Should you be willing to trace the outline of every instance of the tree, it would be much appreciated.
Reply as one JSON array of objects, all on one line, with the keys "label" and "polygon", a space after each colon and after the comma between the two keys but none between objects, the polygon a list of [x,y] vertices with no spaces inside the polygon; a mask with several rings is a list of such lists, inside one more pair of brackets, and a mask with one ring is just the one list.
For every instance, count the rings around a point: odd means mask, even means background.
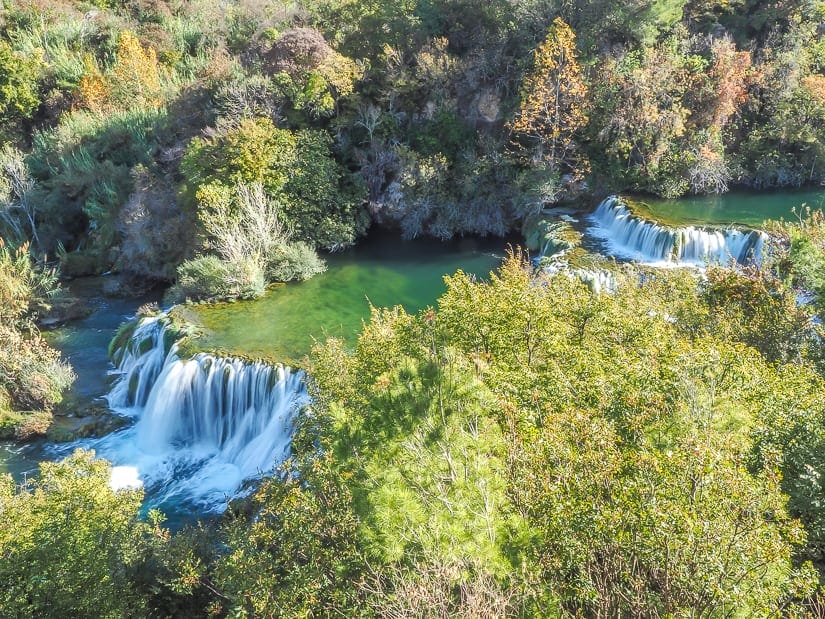
[{"label": "tree", "polygon": [[[324,132],[313,130],[291,131],[275,127],[270,119],[259,118],[245,120],[224,135],[209,139],[196,138],[191,143],[180,166],[188,182],[187,194],[191,203],[197,203],[200,209],[218,209],[220,204],[232,201],[233,186],[260,182],[268,199],[280,206],[284,226],[292,231],[293,239],[318,247],[333,249],[350,246],[366,228],[367,220],[359,199],[361,190],[344,168],[334,160],[330,151],[331,139]],[[228,214],[238,213],[236,207]]]},{"label": "tree", "polygon": [[356,545],[358,520],[352,508],[353,497],[340,472],[328,465],[328,455],[310,461],[288,462],[283,466],[285,471],[294,466],[301,474],[287,473],[285,478],[267,481],[253,499],[251,519],[240,516],[228,521],[221,532],[226,549],[213,569],[215,586],[225,600],[229,611],[240,616],[282,618],[343,615],[352,616],[358,607],[358,591],[356,585],[365,566],[362,562]]},{"label": "tree", "polygon": [[121,617],[144,614],[143,602],[131,582],[130,568],[137,563],[142,537],[149,527],[137,521],[143,492],[133,490],[115,491],[109,487],[110,466],[104,461],[95,459],[92,452],[77,451],[65,461],[42,463],[39,477],[18,488],[9,475],[0,477],[0,579],[4,584],[0,591],[0,607],[5,615],[19,617],[69,616]]},{"label": "tree", "polygon": [[685,193],[690,186],[683,176],[684,163],[683,138],[687,130],[690,113],[685,96],[698,76],[702,76],[706,60],[686,52],[686,42],[674,36],[652,47],[623,52],[618,58],[607,57],[600,64],[593,82],[592,160],[601,173],[605,173],[619,186],[649,191],[672,197]]},{"label": "tree", "polygon": [[535,50],[533,71],[525,78],[522,88],[520,109],[509,127],[512,133],[511,144],[526,159],[547,165],[550,171],[557,174],[569,172],[579,174],[587,168],[578,151],[576,140],[579,130],[586,125],[588,118],[584,108],[588,92],[576,56],[575,35],[569,26],[559,18],[555,19],[548,32],[545,41]]}]

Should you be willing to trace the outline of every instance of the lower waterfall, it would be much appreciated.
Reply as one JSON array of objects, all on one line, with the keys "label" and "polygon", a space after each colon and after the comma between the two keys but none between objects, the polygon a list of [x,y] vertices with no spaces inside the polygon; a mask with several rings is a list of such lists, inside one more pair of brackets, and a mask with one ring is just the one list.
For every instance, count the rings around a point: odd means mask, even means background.
[{"label": "lower waterfall", "polygon": [[741,264],[760,263],[766,236],[763,232],[732,229],[717,230],[692,227],[669,228],[637,217],[614,195],[604,200],[589,218],[594,225],[588,230],[591,235],[604,241],[610,254],[620,258],[655,264],[688,264],[701,266],[709,263],[729,264],[735,261]]},{"label": "lower waterfall", "polygon": [[239,492],[244,482],[270,471],[288,456],[293,415],[307,400],[303,372],[283,367],[200,353],[189,359],[181,359],[167,319],[163,315],[141,319],[126,343],[113,354],[118,376],[108,395],[110,407],[116,412],[137,418],[134,425],[86,445],[114,463],[112,482],[113,487],[145,485],[151,504],[161,506],[191,504],[204,511],[221,511],[229,498]]}]

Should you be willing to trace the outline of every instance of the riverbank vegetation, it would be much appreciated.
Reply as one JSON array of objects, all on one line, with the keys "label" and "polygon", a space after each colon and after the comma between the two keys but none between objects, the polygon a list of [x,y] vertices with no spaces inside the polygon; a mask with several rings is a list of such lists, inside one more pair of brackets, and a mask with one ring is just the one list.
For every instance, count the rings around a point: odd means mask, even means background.
[{"label": "riverbank vegetation", "polygon": [[[797,306],[795,289],[774,270],[712,268],[703,279],[693,271],[619,272],[616,291],[598,294],[566,273],[538,274],[516,253],[486,283],[456,272],[436,306],[411,316],[400,308],[376,309],[353,348],[334,338],[315,347],[309,367],[312,402],[297,418],[291,458],[249,498],[235,503],[220,521],[200,530],[169,534],[155,515],[148,523],[137,518],[137,492],[120,494],[105,487],[105,466],[82,455],[46,469],[32,486],[8,487],[0,498],[0,514],[16,514],[34,534],[54,527],[43,519],[70,499],[64,490],[82,484],[93,498],[67,512],[65,532],[40,549],[13,535],[1,541],[0,572],[15,575],[6,605],[20,616],[41,616],[44,608],[78,613],[102,588],[67,598],[38,589],[72,547],[106,558],[123,594],[106,601],[113,617],[149,611],[160,616],[464,616],[468,617],[681,614],[807,615],[821,606],[822,533],[820,468],[825,380],[821,328],[809,306]],[[793,265],[794,243],[775,246],[778,264]],[[103,503],[120,528],[116,534],[99,512]],[[82,572],[61,571],[68,592]]]},{"label": "riverbank vegetation", "polygon": [[72,384],[73,374],[70,366],[60,358],[60,354],[44,342],[35,323],[37,316],[45,314],[50,308],[50,301],[61,292],[54,271],[32,261],[27,244],[14,248],[8,247],[0,236],[0,437],[22,439],[44,433],[50,424],[52,408],[61,401],[65,390]]},{"label": "riverbank vegetation", "polygon": [[[354,347],[334,338],[318,344],[307,362],[312,403],[298,414],[290,458],[248,498],[232,503],[224,517],[172,534],[159,513],[140,514],[141,492],[110,489],[108,465],[81,451],[19,485],[0,477],[0,614],[10,616],[365,617],[741,616],[813,616],[825,607],[825,488],[825,353],[821,317],[825,309],[825,223],[819,212],[773,227],[770,259],[760,266],[696,271],[615,269],[610,292],[596,292],[562,270],[538,273],[517,250],[486,283],[455,272],[437,306],[409,316],[402,308],[375,309]],[[73,375],[36,329],[59,293],[54,265],[67,277],[114,272],[130,290],[154,281],[170,285],[170,300],[259,297],[270,283],[306,279],[325,269],[321,253],[353,246],[371,225],[397,229],[406,237],[502,234],[522,225],[533,245],[573,249],[581,239],[574,229],[539,217],[542,207],[624,190],[668,196],[725,191],[734,186],[768,189],[825,183],[825,5],[801,0],[571,2],[443,0],[303,3],[152,0],[18,0],[0,6],[0,437],[41,434]]]},{"label": "riverbank vegetation", "polygon": [[[639,2],[621,3],[491,2],[480,8],[453,2],[280,4],[276,2],[234,2],[219,10],[212,3],[138,0],[118,3],[29,0],[5,4],[0,15],[1,62],[0,128],[7,153],[22,163],[30,233],[69,276],[114,270],[132,279],[182,280],[181,293],[215,297],[258,294],[267,281],[306,277],[319,269],[314,252],[351,246],[371,223],[400,228],[405,235],[504,234],[545,205],[599,193],[632,190],[668,196],[725,191],[734,185],[762,189],[816,184],[825,179],[822,8],[818,2]],[[240,282],[232,281],[206,222],[217,213],[235,226],[239,191],[257,183],[294,244],[263,268],[239,264]]]}]

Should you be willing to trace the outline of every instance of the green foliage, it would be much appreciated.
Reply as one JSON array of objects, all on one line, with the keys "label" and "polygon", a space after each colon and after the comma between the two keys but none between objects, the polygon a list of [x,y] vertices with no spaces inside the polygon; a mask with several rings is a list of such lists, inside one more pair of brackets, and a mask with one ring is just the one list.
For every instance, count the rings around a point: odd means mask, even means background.
[{"label": "green foliage", "polygon": [[168,292],[169,299],[176,301],[205,299],[216,300],[239,298],[254,298],[262,295],[265,287],[264,273],[258,264],[248,259],[237,262],[229,262],[215,256],[207,255],[185,261],[177,268],[177,282]]},{"label": "green foliage", "polygon": [[0,479],[0,577],[4,584],[0,596],[0,606],[5,614],[18,617],[69,616],[121,617],[144,612],[143,606],[130,579],[130,571],[137,562],[141,535],[146,527],[136,522],[142,496],[138,491],[114,491],[109,488],[109,464],[93,459],[93,453],[78,451],[65,461],[41,464],[40,477],[17,489],[9,475]]},{"label": "green foliage", "polygon": [[813,211],[803,205],[798,222],[785,224],[771,232],[784,236],[788,245],[785,260],[779,260],[779,270],[782,275],[790,276],[793,284],[814,294],[814,306],[821,316],[825,310],[825,218],[821,211]]},{"label": "green foliage", "polygon": [[271,281],[285,282],[290,281],[304,281],[326,270],[326,265],[311,246],[299,241],[278,246],[268,258],[266,269],[267,278]]},{"label": "green foliage", "polygon": [[771,274],[752,269],[739,272],[717,269],[711,269],[703,292],[710,311],[705,328],[723,330],[730,339],[740,341],[756,349],[772,362],[800,361],[816,345],[811,324],[811,313],[798,305],[796,292]]},{"label": "green foliage", "polygon": [[0,427],[0,434],[6,437],[25,438],[44,433],[49,424],[51,408],[61,401],[64,393],[72,384],[74,376],[70,366],[60,358],[59,354],[44,342],[34,324],[37,315],[48,311],[51,301],[61,293],[55,272],[35,262],[29,254],[27,244],[13,250],[0,239]]},{"label": "green foliage", "polygon": [[362,188],[349,173],[332,158],[330,150],[332,140],[324,133],[305,129],[295,134],[297,154],[295,165],[290,169],[288,179],[284,186],[284,212],[287,223],[292,229],[295,240],[304,241],[316,246],[332,250],[340,249],[353,245],[356,239],[364,233],[369,223],[367,215],[361,205]]},{"label": "green foliage", "polygon": [[[599,296],[563,274],[536,282],[519,258],[510,258],[488,284],[476,282],[460,272],[447,280],[447,290],[438,307],[413,317],[399,309],[375,311],[352,353],[333,340],[315,350],[311,364],[313,407],[302,416],[295,442],[295,474],[321,470],[344,483],[351,495],[346,512],[359,523],[346,537],[383,576],[361,591],[373,608],[384,608],[388,595],[404,607],[461,604],[446,591],[471,591],[478,578],[491,578],[487,592],[526,612],[555,605],[572,614],[691,613],[746,609],[753,614],[771,613],[811,586],[811,566],[793,567],[792,551],[805,538],[799,523],[788,516],[773,466],[744,467],[750,453],[754,406],[766,405],[767,384],[783,378],[757,351],[743,345],[736,317],[719,312],[724,302],[738,308],[740,300],[717,295],[720,288],[738,290],[737,284],[715,275],[710,286],[718,292],[708,297],[688,274],[664,273],[635,286],[626,278],[613,296]],[[712,312],[719,313],[715,329],[702,333],[695,329]],[[461,574],[425,566],[462,564]],[[765,324],[782,318],[771,311],[761,319]]]},{"label": "green foliage", "polygon": [[82,244],[104,251],[116,240],[116,225],[121,207],[135,188],[131,168],[139,163],[150,167],[157,142],[156,132],[165,118],[164,111],[136,109],[131,111],[104,115],[85,112],[75,112],[53,130],[36,134],[34,138],[34,150],[29,161],[32,174],[37,183],[33,199],[38,201],[44,222],[42,233],[44,245],[53,250],[59,242],[71,250]]},{"label": "green foliage", "polygon": [[[356,543],[357,519],[352,510],[352,496],[342,476],[330,468],[322,457],[316,461],[300,463],[300,477],[288,472],[285,478],[265,482],[250,506],[252,518],[232,518],[222,531],[228,550],[218,561],[214,571],[215,584],[226,599],[229,612],[237,616],[275,617],[324,616],[358,609],[358,592],[354,585],[365,566],[361,563]],[[287,462],[283,468],[288,471],[294,463]]]},{"label": "green foliage", "polygon": [[825,556],[825,519],[821,508],[825,495],[822,476],[825,465],[825,410],[822,405],[821,394],[824,387],[822,377],[798,367],[789,367],[774,380],[762,387],[764,397],[760,399],[756,413],[760,422],[755,430],[752,467],[781,471],[781,488],[788,496],[788,510],[791,515],[800,519],[806,528],[807,539],[799,555],[813,560],[821,569]]},{"label": "green foliage", "polygon": [[[38,58],[15,51],[6,41],[0,40],[0,126],[4,134],[9,130],[9,121],[18,120],[28,120],[32,116],[40,102],[37,84],[41,63]],[[2,135],[7,139],[12,136]]]},{"label": "green foliage", "polygon": [[187,150],[181,168],[189,184],[189,195],[196,198],[207,209],[226,200],[227,193],[233,184],[260,183],[269,198],[281,205],[285,225],[291,230],[295,240],[330,249],[350,246],[366,228],[366,216],[359,204],[357,189],[341,166],[331,156],[329,138],[323,132],[307,130],[294,133],[275,127],[269,119],[246,120],[225,135],[211,140],[195,139]]}]

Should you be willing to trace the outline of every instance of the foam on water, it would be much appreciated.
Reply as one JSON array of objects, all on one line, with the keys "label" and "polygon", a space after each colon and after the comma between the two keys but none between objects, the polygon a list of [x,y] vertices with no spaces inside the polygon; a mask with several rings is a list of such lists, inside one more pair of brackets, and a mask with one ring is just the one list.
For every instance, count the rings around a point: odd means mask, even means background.
[{"label": "foam on water", "polygon": [[760,231],[734,229],[707,229],[690,226],[675,228],[666,227],[635,216],[617,196],[611,196],[604,200],[589,218],[593,225],[588,230],[590,235],[601,240],[610,254],[616,257],[659,266],[678,266],[682,265],[703,266],[710,264],[729,264],[735,262],[742,264],[761,262],[766,236]]},{"label": "foam on water", "polygon": [[125,345],[115,353],[117,378],[108,395],[109,405],[115,412],[137,418],[132,426],[98,439],[82,441],[82,445],[114,463],[110,485],[114,488],[145,487],[151,505],[191,505],[202,511],[222,512],[228,499],[238,494],[246,481],[269,473],[288,456],[293,415],[307,400],[303,373],[286,367],[199,354],[190,359],[179,359],[177,346],[168,329],[168,321],[162,316],[142,319]]}]

